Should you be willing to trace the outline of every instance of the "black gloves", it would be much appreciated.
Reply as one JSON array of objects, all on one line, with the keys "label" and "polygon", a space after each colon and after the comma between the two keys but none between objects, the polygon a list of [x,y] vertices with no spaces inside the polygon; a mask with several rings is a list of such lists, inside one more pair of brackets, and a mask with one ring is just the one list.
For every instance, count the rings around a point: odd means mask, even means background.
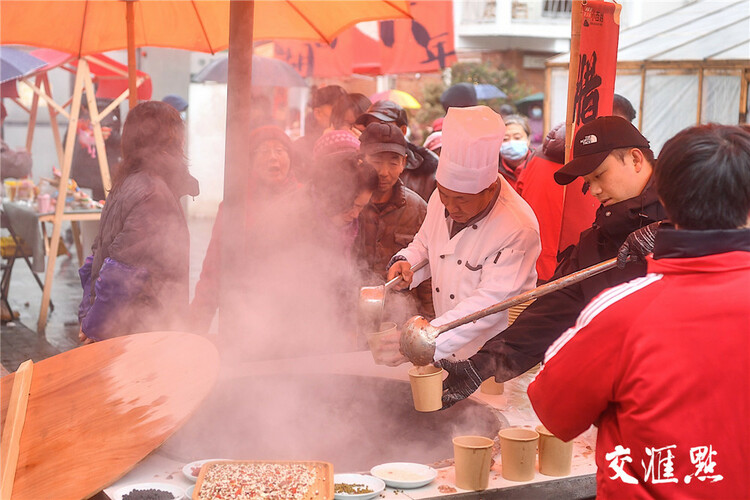
[{"label": "black gloves", "polygon": [[655,236],[662,221],[658,221],[648,225],[633,232],[628,236],[618,252],[617,259],[617,266],[622,270],[628,261],[632,261],[645,260],[645,256],[651,254],[653,251],[655,240]]},{"label": "black gloves", "polygon": [[448,372],[448,378],[444,380],[443,385],[444,389],[442,399],[444,409],[448,408],[458,402],[468,397],[476,391],[482,383],[482,379],[471,360],[465,360],[453,362],[443,359],[436,362],[434,366],[439,366]]}]

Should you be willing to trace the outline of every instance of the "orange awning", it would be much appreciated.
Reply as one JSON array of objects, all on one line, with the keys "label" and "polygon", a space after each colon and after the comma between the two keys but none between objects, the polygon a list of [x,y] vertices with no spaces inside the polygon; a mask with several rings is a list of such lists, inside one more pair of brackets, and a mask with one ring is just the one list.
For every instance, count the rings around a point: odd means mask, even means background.
[{"label": "orange awning", "polygon": [[[127,48],[126,17],[126,2],[119,0],[80,0],[42,1],[4,0],[0,3],[0,43],[51,48],[79,56]],[[377,19],[409,17],[409,2],[405,0],[376,1],[372,0],[255,0],[254,35],[255,40],[274,39],[298,39],[330,42],[339,32],[358,22]],[[229,26],[229,2],[220,0],[168,1],[140,0],[134,2],[135,46],[167,47],[214,53],[228,48]]]}]

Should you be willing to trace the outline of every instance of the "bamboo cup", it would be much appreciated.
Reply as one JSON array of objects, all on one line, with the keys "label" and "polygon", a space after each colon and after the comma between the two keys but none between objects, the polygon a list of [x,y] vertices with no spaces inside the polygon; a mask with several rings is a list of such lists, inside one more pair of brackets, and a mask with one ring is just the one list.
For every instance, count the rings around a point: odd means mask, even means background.
[{"label": "bamboo cup", "polygon": [[534,478],[535,473],[536,453],[536,449],[539,438],[539,433],[534,430],[516,427],[499,430],[502,467],[502,474],[503,478],[513,481],[528,481]]},{"label": "bamboo cup", "polygon": [[376,364],[385,364],[384,354],[385,350],[389,344],[395,344],[397,350],[398,348],[399,337],[397,329],[397,324],[393,322],[386,322],[381,324],[378,332],[372,332],[367,334],[367,342],[373,358]]},{"label": "bamboo cup", "polygon": [[493,440],[482,436],[460,436],[453,438],[456,486],[463,489],[476,491],[486,489],[488,485],[492,454]]},{"label": "bamboo cup", "polygon": [[504,393],[504,384],[495,381],[494,376],[481,383],[480,387],[480,391],[485,394],[492,395],[500,395]]},{"label": "bamboo cup", "polygon": [[430,365],[420,367],[415,367],[409,370],[409,375],[414,405],[416,410],[422,412],[430,412],[442,409],[443,377],[444,369]]},{"label": "bamboo cup", "polygon": [[552,476],[566,476],[570,474],[573,448],[573,440],[565,442],[555,436],[542,425],[538,425],[535,430],[540,434],[539,443],[539,470],[541,474]]}]

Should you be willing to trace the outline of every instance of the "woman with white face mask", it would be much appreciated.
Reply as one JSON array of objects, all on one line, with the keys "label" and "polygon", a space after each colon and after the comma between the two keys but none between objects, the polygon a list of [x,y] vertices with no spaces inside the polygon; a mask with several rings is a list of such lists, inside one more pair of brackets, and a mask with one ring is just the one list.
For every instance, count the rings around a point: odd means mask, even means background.
[{"label": "woman with white face mask", "polygon": [[499,167],[500,174],[515,188],[517,180],[521,172],[525,167],[531,155],[532,151],[530,144],[530,129],[528,121],[524,116],[514,114],[504,117],[506,129],[500,152]]}]

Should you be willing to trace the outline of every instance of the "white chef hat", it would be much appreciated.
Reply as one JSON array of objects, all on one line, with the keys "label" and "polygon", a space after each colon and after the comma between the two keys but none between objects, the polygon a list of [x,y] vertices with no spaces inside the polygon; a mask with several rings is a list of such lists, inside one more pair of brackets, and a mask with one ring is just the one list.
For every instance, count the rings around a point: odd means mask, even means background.
[{"label": "white chef hat", "polygon": [[505,127],[501,116],[485,105],[460,108],[453,107],[449,108],[443,123],[442,136],[442,148],[436,175],[437,182],[442,186],[453,191],[469,194],[476,194],[487,188],[497,179],[498,171],[499,152],[504,137]]}]

